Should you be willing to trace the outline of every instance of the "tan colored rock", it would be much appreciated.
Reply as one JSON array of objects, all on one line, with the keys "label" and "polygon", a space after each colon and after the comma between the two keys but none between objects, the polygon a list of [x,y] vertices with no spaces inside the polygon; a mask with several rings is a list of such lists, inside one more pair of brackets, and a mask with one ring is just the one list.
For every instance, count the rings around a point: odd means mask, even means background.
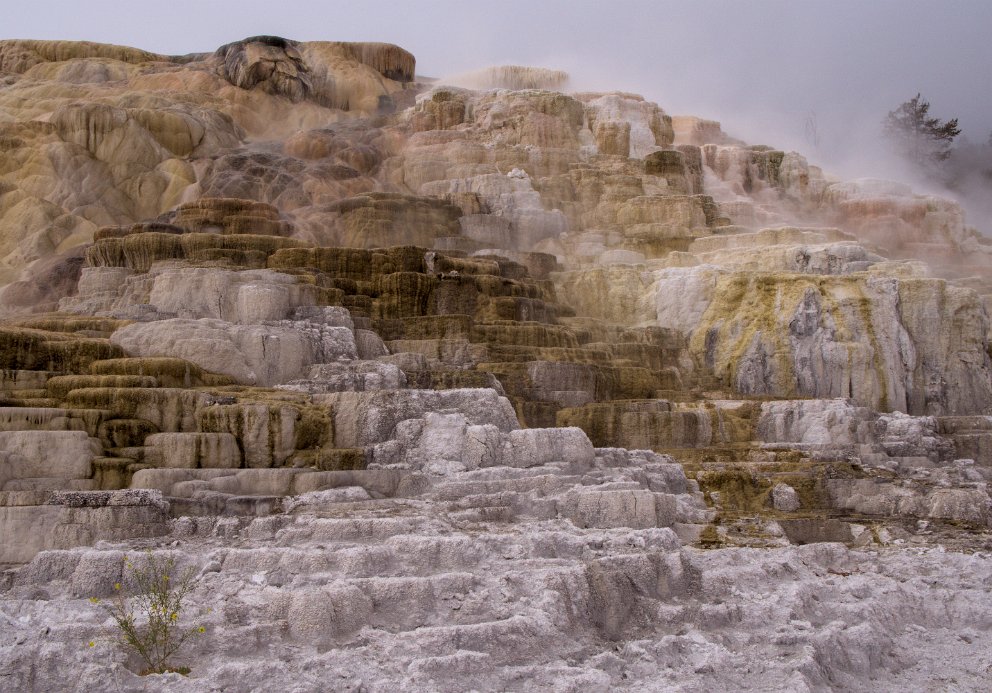
[{"label": "tan colored rock", "polygon": [[175,468],[198,468],[219,469],[237,468],[241,466],[242,456],[237,444],[237,439],[229,433],[157,433],[147,437],[143,443],[146,448],[144,462],[154,467]]},{"label": "tan colored rock", "polygon": [[196,430],[197,412],[212,400],[207,394],[192,389],[159,387],[155,388],[127,387],[88,387],[71,390],[64,398],[68,408],[86,410],[103,410],[123,419],[140,419],[148,422],[159,431],[174,432]]},{"label": "tan colored rock", "polygon": [[172,111],[116,108],[94,103],[80,105],[67,105],[55,111],[51,120],[59,137],[67,142],[76,144],[86,149],[97,159],[112,165],[141,165],[152,168],[169,157],[209,156],[238,145],[242,135],[231,121],[217,112],[204,109],[187,113]]},{"label": "tan colored rock", "polygon": [[214,55],[224,78],[239,88],[249,90],[256,89],[274,95],[287,97],[292,101],[311,99],[322,105],[335,108],[375,111],[380,105],[380,97],[389,95],[393,81],[406,82],[413,80],[415,60],[410,53],[389,44],[359,44],[328,42],[301,43],[272,36],[256,36],[222,46]]},{"label": "tan colored rock", "polygon": [[[200,451],[200,467],[210,469],[228,469],[239,466],[243,456],[244,467],[265,468],[283,466],[297,448],[299,412],[297,408],[275,404],[240,404],[217,404],[201,409],[197,416],[197,429],[208,435],[203,441],[196,437],[187,438],[187,444],[194,446],[191,453],[184,458],[189,461],[193,452]],[[319,446],[321,436],[326,440],[332,436],[328,431],[314,431],[317,439],[313,442]],[[243,455],[235,453],[238,447],[244,450]],[[202,461],[208,461],[217,465],[209,467]],[[237,439],[238,445],[231,446],[231,439]],[[205,458],[203,453],[209,453],[212,457]]]},{"label": "tan colored rock", "polygon": [[672,144],[673,135],[671,118],[656,104],[646,101],[638,95],[618,93],[600,95],[584,94],[578,96],[586,105],[589,127],[596,137],[598,145],[601,136],[607,134],[601,128],[607,126],[614,129],[619,127],[627,134],[621,138],[629,144],[626,149],[616,146],[615,136],[605,139],[604,143],[609,142],[614,151],[604,151],[600,145],[600,154],[619,154],[626,157],[641,158],[658,149]]},{"label": "tan colored rock", "polygon": [[711,143],[720,145],[728,138],[722,131],[720,123],[716,121],[703,119],[692,116],[672,116],[672,125],[676,144],[702,145]]},{"label": "tan colored rock", "polygon": [[918,256],[931,262],[943,260],[935,253],[927,255],[928,246],[933,251],[953,254],[965,242],[967,235],[963,214],[959,206],[950,200],[935,197],[914,194],[909,186],[889,181],[870,179],[831,184],[824,192],[824,199],[838,219],[861,237],[899,256]]},{"label": "tan colored rock", "polygon": [[82,41],[7,40],[0,43],[0,72],[22,73],[36,65],[48,62],[59,62],[92,58],[117,61],[130,64],[137,64],[156,61],[165,61],[166,57],[129,47]]},{"label": "tan colored rock", "polygon": [[[224,46],[224,56],[173,58],[128,48],[80,42],[7,41],[0,44],[0,60],[8,72],[24,73],[0,99],[7,166],[0,165],[0,223],[13,232],[4,234],[7,246],[0,245],[0,259],[5,259],[8,282],[28,263],[55,250],[64,251],[90,240],[96,226],[128,223],[151,218],[202,194],[230,194],[256,191],[255,175],[226,155],[238,149],[245,134],[277,133],[324,126],[346,110],[372,112],[394,108],[393,100],[413,78],[414,56],[389,44],[303,43],[263,38]],[[341,196],[342,183],[315,181],[332,179],[326,167],[309,175],[307,202]],[[381,157],[360,146],[341,156],[367,172]],[[246,86],[261,87],[247,91],[224,80],[223,74]],[[372,188],[365,183],[349,184],[352,193]],[[284,91],[294,97],[308,97],[295,104],[283,98]],[[345,165],[339,179],[356,173]],[[285,49],[295,54],[298,65],[286,56]]]},{"label": "tan colored rock", "polygon": [[411,117],[412,126],[415,132],[439,130],[446,130],[460,125],[466,121],[468,94],[463,90],[455,88],[435,88],[425,95],[418,98]]},{"label": "tan colored rock", "polygon": [[357,248],[373,248],[403,245],[416,245],[432,247],[436,237],[458,235],[457,221],[460,216],[459,210],[451,205],[429,198],[380,193],[370,193],[358,197],[341,200],[325,208],[334,226],[322,232],[322,240],[346,247]]},{"label": "tan colored rock", "polygon": [[22,274],[25,278],[11,283],[0,290],[0,311],[16,314],[26,310],[37,311],[51,311],[56,310],[61,299],[71,296],[78,291],[78,282],[82,272],[84,261],[83,248],[74,248],[65,252],[42,258],[30,264]]},{"label": "tan colored rock", "polygon": [[707,227],[706,199],[702,197],[676,196],[643,196],[630,199],[617,209],[617,223],[623,226],[632,226],[640,224],[657,224],[694,229]]}]

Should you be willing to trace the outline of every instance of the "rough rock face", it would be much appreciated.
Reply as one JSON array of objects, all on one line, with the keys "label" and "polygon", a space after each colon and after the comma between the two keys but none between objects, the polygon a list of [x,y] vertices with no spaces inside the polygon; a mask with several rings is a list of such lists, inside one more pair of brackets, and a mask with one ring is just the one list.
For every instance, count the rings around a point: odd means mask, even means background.
[{"label": "rough rock face", "polygon": [[159,215],[184,201],[200,198],[200,189],[219,176],[218,167],[227,169],[227,188],[233,187],[233,178],[252,178],[259,174],[236,163],[253,151],[243,143],[246,137],[265,137],[267,133],[284,127],[288,135],[309,124],[334,123],[343,111],[369,113],[392,108],[413,77],[414,57],[397,47],[384,44],[300,43],[272,37],[256,37],[222,47],[217,53],[170,58],[128,48],[76,42],[6,41],[0,45],[0,72],[8,75],[0,99],[4,156],[0,169],[0,222],[5,230],[0,245],[4,283],[11,281],[29,263],[89,241],[100,225],[133,223]]},{"label": "rough rock face", "polygon": [[[920,414],[989,413],[992,402],[992,381],[985,337],[988,329],[986,312],[974,292],[947,286],[943,280],[856,276],[839,280],[753,273],[712,276],[716,283],[699,287],[711,300],[695,322],[689,346],[693,356],[743,394],[780,396],[847,397],[874,408]],[[673,299],[659,299],[659,324],[669,324],[665,312]],[[661,280],[658,293],[673,291],[675,282]],[[933,324],[947,319],[946,328],[935,332]],[[707,300],[701,296],[697,304],[701,307]]]},{"label": "rough rock face", "polygon": [[[377,108],[383,103],[377,99],[390,93],[384,81],[411,82],[414,77],[415,59],[410,53],[390,44],[360,44],[321,42],[301,43],[272,36],[256,36],[222,46],[214,54],[220,74],[233,85],[248,90],[256,89],[272,95],[283,96],[295,102],[311,99],[330,108]],[[338,84],[341,71],[346,77]],[[382,92],[375,95],[377,85]]]},{"label": "rough rock face", "polygon": [[129,354],[141,357],[179,356],[209,371],[230,376],[236,381],[247,384],[276,385],[303,376],[314,363],[357,358],[353,334],[348,328],[322,325],[308,321],[289,321],[263,326],[240,326],[220,320],[202,319],[198,320],[173,319],[130,325],[116,332],[111,340]]},{"label": "rough rock face", "polygon": [[[429,82],[416,76],[414,56],[390,44],[311,42],[258,35],[203,54],[177,57],[82,42],[0,41],[0,623],[0,689],[142,690],[159,684],[185,690],[256,690],[260,682],[291,690],[556,690],[673,689],[836,690],[987,687],[992,640],[986,594],[992,584],[992,366],[989,341],[990,247],[954,204],[879,180],[837,181],[795,153],[733,140],[713,121],[674,115],[632,93],[568,93],[564,72],[510,66]],[[141,679],[138,663],[100,637],[112,624],[88,599],[130,589],[122,558],[147,549],[194,571],[189,613],[203,609],[204,633],[175,658],[192,672]]]}]

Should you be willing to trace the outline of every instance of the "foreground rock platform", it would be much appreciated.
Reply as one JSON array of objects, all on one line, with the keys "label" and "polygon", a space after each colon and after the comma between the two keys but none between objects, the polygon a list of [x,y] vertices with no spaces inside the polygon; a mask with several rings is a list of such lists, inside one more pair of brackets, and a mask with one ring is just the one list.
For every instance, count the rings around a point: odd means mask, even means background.
[{"label": "foreground rock platform", "polygon": [[[942,688],[981,690],[992,666],[988,591],[992,585],[992,560],[988,553],[964,553],[931,548],[851,549],[834,542],[785,547],[707,550],[684,548],[670,528],[584,528],[566,520],[494,521],[495,511],[461,502],[372,501],[324,492],[324,498],[306,498],[289,513],[262,517],[183,517],[174,521],[172,533],[156,541],[102,542],[95,548],[44,551],[5,581],[3,650],[6,679],[42,689],[86,690],[117,680],[123,690],[257,690],[258,682],[294,690],[440,690],[493,689],[594,691],[633,690],[857,690],[869,678],[884,689]],[[197,587],[189,601],[207,630],[177,661],[194,667],[189,679],[176,674],[142,679],[129,672],[122,653],[102,643],[90,650],[85,643],[106,633],[105,614],[88,596],[111,597],[125,554],[147,546],[196,570]],[[73,658],[73,681],[65,680],[66,656]]]},{"label": "foreground rock platform", "polygon": [[[417,77],[414,56],[392,44],[295,41],[260,35],[187,57],[81,42],[0,40],[0,533],[0,689],[41,690],[286,690],[832,690],[983,689],[992,669],[992,497],[992,368],[989,311],[992,246],[953,202],[878,180],[840,181],[793,152],[735,141],[714,122],[672,114],[634,94],[569,92],[565,73],[506,65],[441,81]],[[189,605],[207,631],[175,657],[191,674],[137,677],[140,665],[104,640],[111,622],[88,598],[112,596],[127,556],[148,550],[197,576]]]}]

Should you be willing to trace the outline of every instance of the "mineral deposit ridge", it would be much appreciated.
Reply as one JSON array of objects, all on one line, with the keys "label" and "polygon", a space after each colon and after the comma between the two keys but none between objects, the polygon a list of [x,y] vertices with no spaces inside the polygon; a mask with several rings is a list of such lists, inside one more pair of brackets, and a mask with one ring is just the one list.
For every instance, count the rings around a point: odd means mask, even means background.
[{"label": "mineral deposit ridge", "polygon": [[[563,71],[505,65],[437,80],[418,76],[411,52],[382,43],[308,42],[258,35],[200,54],[173,56],[90,42],[0,41],[0,685],[3,691],[825,691],[987,691],[992,679],[992,364],[989,353],[992,246],[953,202],[880,179],[840,180],[795,153],[734,140],[714,121],[673,114],[633,93],[575,93]],[[194,575],[182,619],[204,627],[173,659],[189,673],[141,675],[141,660],[112,642],[113,623],[101,605],[146,551]]]}]

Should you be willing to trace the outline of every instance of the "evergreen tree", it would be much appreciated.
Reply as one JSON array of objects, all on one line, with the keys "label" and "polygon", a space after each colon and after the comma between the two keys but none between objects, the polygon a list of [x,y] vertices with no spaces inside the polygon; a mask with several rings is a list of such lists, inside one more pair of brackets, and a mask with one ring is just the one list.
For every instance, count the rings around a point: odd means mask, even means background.
[{"label": "evergreen tree", "polygon": [[889,112],[883,123],[884,132],[902,156],[921,168],[930,169],[937,167],[950,156],[953,140],[960,132],[957,118],[945,121],[929,116],[930,104],[918,94],[895,110]]}]

